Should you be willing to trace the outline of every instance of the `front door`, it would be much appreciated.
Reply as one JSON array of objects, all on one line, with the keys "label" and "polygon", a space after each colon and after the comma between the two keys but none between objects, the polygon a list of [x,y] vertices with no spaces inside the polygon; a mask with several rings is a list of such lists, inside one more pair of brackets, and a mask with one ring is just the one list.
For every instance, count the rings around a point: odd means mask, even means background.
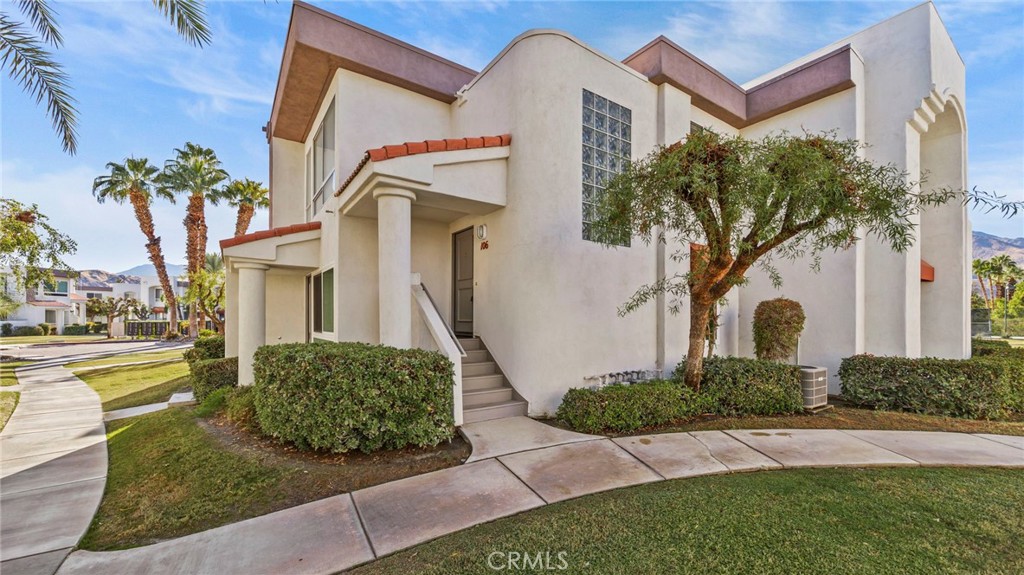
[{"label": "front door", "polygon": [[453,242],[453,304],[454,330],[457,334],[471,336],[473,332],[473,276],[474,232],[473,227],[454,234]]}]

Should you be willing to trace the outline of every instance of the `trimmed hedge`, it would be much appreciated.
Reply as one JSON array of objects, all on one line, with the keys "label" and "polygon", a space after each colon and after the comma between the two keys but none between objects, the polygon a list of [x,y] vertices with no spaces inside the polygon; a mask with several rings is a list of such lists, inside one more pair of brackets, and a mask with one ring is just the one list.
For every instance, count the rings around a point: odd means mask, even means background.
[{"label": "trimmed hedge", "polygon": [[995,419],[1002,418],[1013,412],[1024,412],[1024,359],[990,354],[969,360],[915,359],[859,355],[843,359],[839,371],[844,399],[866,407],[979,419]]},{"label": "trimmed hedge", "polygon": [[453,436],[453,364],[441,354],[417,349],[401,349],[357,343],[314,342],[305,344],[285,344],[259,347],[254,358],[255,385],[253,395],[259,428],[266,434],[293,443],[301,448],[342,452],[357,449],[367,453],[383,449],[399,449],[409,446],[433,446]]},{"label": "trimmed hedge", "polygon": [[755,309],[753,321],[753,335],[756,358],[764,360],[785,361],[793,356],[797,349],[800,335],[804,328],[806,318],[801,303],[782,297],[760,302]]},{"label": "trimmed hedge", "polygon": [[64,328],[63,335],[85,335],[89,333],[90,329],[90,325],[82,325],[75,323],[76,324],[66,325]]},{"label": "trimmed hedge", "polygon": [[672,380],[657,380],[626,385],[614,385],[597,389],[583,388],[570,389],[564,396],[556,416],[577,431],[588,433],[599,433],[603,431],[629,432],[648,427],[662,425],[704,414],[714,414],[726,416],[761,415],[779,415],[803,411],[803,405],[799,368],[781,363],[751,359],[715,357],[705,360],[700,393],[685,386],[685,362],[678,366]]},{"label": "trimmed hedge", "polygon": [[190,365],[194,362],[198,361],[214,359],[220,359],[225,357],[225,338],[222,336],[214,336],[212,337],[202,337],[195,340],[193,348],[188,350],[183,354],[185,359]]},{"label": "trimmed hedge", "polygon": [[628,432],[646,427],[662,425],[701,414],[707,410],[706,398],[698,395],[689,388],[670,380],[655,380],[627,385],[613,385],[597,389],[577,388],[571,389],[565,394],[555,416],[570,425],[575,430],[586,433],[599,433],[603,431]]},{"label": "trimmed hedge", "polygon": [[974,357],[996,356],[1024,360],[1024,348],[1016,348],[1010,345],[1007,341],[999,340],[994,340],[972,339],[971,343],[972,355]]},{"label": "trimmed hedge", "polygon": [[202,402],[214,391],[218,389],[236,387],[238,380],[238,357],[230,358],[207,359],[190,362],[191,381],[194,396],[198,402]]},{"label": "trimmed hedge", "polygon": [[22,336],[40,336],[45,335],[43,328],[36,326],[20,326],[13,329],[13,336],[17,337]]},{"label": "trimmed hedge", "polygon": [[9,337],[13,335],[13,325],[10,323],[4,323],[0,325],[0,336]]},{"label": "trimmed hedge", "polygon": [[107,324],[101,322],[92,324],[92,333],[97,334],[104,332],[107,328]]},{"label": "trimmed hedge", "polygon": [[[799,367],[771,361],[732,357],[713,357],[704,361],[700,393],[708,397],[713,413],[724,416],[758,416],[788,414],[803,411],[803,403]],[[685,378],[685,362],[678,365],[674,376],[681,385]]]}]

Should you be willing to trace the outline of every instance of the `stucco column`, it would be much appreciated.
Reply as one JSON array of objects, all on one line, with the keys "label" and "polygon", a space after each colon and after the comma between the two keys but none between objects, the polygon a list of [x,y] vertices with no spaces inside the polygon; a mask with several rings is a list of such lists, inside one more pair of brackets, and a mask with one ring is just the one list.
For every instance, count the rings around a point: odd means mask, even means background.
[{"label": "stucco column", "polygon": [[237,331],[239,372],[238,379],[239,386],[248,386],[254,383],[253,367],[252,363],[255,350],[266,343],[266,273],[268,266],[260,264],[242,262],[234,264],[238,274],[238,327]]},{"label": "stucco column", "polygon": [[384,187],[376,190],[373,195],[377,202],[378,212],[378,265],[379,287],[379,318],[380,340],[382,344],[400,348],[409,348],[411,344],[411,250],[411,204],[416,198],[415,194],[406,190]]}]

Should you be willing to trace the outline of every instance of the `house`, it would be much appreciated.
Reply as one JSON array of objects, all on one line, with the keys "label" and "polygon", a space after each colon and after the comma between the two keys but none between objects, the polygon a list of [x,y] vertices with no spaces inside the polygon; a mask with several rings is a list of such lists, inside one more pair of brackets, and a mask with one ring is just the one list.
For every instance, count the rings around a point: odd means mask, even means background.
[{"label": "house", "polygon": [[15,311],[0,318],[0,322],[11,324],[12,328],[27,326],[36,326],[43,323],[49,324],[56,334],[63,334],[64,326],[76,323],[85,324],[87,295],[79,287],[78,282],[67,271],[53,270],[53,282],[22,290],[17,288],[9,270],[5,270],[0,276],[3,291],[15,301],[21,304]]},{"label": "house", "polygon": [[[966,188],[965,66],[932,4],[925,3],[740,86],[665,37],[655,38],[621,63],[560,30],[530,30],[515,38],[480,73],[300,1],[295,2],[267,132],[270,151],[271,229],[220,242],[227,269],[227,352],[240,358],[239,384],[253,383],[252,356],[259,345],[284,342],[356,341],[441,350],[456,362],[456,423],[521,413],[552,414],[567,389],[595,383],[621,373],[668,374],[685,354],[689,322],[686,310],[674,316],[663,299],[621,318],[616,311],[640,285],[686,270],[660,246],[633,241],[612,250],[590,240],[589,221],[604,182],[628,161],[681,139],[697,127],[755,138],[774,131],[829,131],[870,144],[863,154],[874,162],[895,164],[915,182],[928,173],[927,187]],[[822,260],[820,274],[809,271],[808,261],[779,264],[784,283],[779,291],[758,271],[729,296],[719,336],[719,354],[753,356],[751,319],[758,302],[782,295],[802,302],[808,318],[797,360],[836,372],[841,358],[859,353],[960,358],[969,356],[970,223],[960,204],[931,209],[917,217],[917,243],[901,255],[870,236]]]}]

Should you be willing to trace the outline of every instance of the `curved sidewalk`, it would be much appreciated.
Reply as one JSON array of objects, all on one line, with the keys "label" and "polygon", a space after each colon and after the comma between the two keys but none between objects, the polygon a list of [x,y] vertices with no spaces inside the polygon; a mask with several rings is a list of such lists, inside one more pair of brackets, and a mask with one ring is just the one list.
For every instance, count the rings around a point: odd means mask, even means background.
[{"label": "curved sidewalk", "polygon": [[[808,430],[756,430],[674,433],[611,439],[563,432],[523,417],[469,425],[462,431],[473,444],[474,456],[491,455],[464,465],[371,487],[154,545],[115,552],[75,551],[62,565],[59,574],[155,573],[286,574],[334,573],[460,530],[551,503],[603,491],[669,479],[754,470],[810,467],[931,466],[990,466],[1024,468],[1024,437],[938,432]],[[509,442],[513,428],[527,435],[531,441],[526,450]]]},{"label": "curved sidewalk", "polygon": [[6,575],[22,573],[53,573],[86,532],[102,498],[107,471],[107,449],[101,402],[97,393],[61,365],[69,362],[138,352],[150,349],[167,349],[166,345],[129,345],[119,349],[105,349],[95,345],[77,344],[89,347],[80,349],[93,352],[49,357],[41,362],[15,369],[19,385],[9,388],[20,393],[18,405],[0,435],[0,534],[0,570]]}]

